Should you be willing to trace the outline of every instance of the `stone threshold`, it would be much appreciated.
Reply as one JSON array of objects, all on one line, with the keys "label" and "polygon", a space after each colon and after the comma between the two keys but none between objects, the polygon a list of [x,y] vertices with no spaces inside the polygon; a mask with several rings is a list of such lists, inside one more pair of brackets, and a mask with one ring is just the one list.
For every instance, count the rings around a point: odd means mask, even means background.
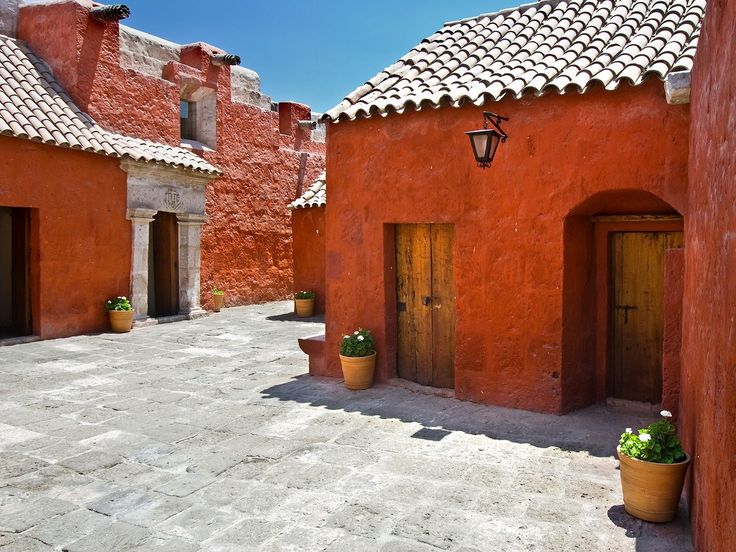
[{"label": "stone threshold", "polygon": [[423,385],[399,378],[390,378],[387,383],[392,386],[402,388],[414,392],[429,395],[447,398],[455,398],[455,389],[437,388]]},{"label": "stone threshold", "polygon": [[0,347],[5,346],[9,346],[29,343],[36,342],[41,340],[40,336],[34,335],[30,335],[28,336],[22,336],[18,337],[4,338],[0,339]]}]

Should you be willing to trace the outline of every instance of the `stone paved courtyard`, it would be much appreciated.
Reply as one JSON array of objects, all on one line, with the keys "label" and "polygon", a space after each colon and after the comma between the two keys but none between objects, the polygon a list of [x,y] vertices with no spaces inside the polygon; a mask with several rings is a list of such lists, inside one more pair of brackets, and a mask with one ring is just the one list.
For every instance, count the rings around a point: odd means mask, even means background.
[{"label": "stone paved courtyard", "polygon": [[618,409],[595,407],[562,418],[484,406],[416,393],[400,387],[382,386],[351,394],[337,381],[307,377],[307,358],[297,347],[296,339],[323,331],[319,320],[299,321],[291,317],[289,301],[228,310],[203,319],[136,330],[126,335],[103,334],[0,348],[0,552],[66,550],[70,552],[175,551],[239,552],[248,550],[361,551],[691,551],[686,521],[660,526],[638,522],[624,514],[613,448],[622,427],[644,425],[645,419]]}]

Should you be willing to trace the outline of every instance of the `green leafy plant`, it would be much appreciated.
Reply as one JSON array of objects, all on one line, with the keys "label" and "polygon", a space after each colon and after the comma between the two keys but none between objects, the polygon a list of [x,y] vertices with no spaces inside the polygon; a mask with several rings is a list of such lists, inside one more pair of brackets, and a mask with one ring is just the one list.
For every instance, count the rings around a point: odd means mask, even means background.
[{"label": "green leafy plant", "polygon": [[212,294],[215,295],[219,296],[223,296],[225,292],[217,287],[215,285],[212,290]]},{"label": "green leafy plant", "polygon": [[105,309],[108,311],[132,311],[133,308],[129,300],[124,296],[118,296],[118,297],[108,300],[105,305]]},{"label": "green leafy plant", "polygon": [[664,409],[661,413],[662,420],[652,423],[648,427],[638,430],[635,434],[630,427],[621,435],[618,448],[620,452],[632,458],[655,463],[671,464],[684,461],[686,457],[675,427],[669,420],[673,415]]},{"label": "green leafy plant", "polygon": [[304,290],[306,291],[299,291],[295,293],[295,299],[303,300],[306,299],[314,299],[316,295],[314,291],[308,290]]},{"label": "green leafy plant", "polygon": [[351,335],[345,335],[340,344],[340,354],[347,357],[364,357],[369,356],[374,353],[375,340],[371,332],[365,329],[358,329]]}]

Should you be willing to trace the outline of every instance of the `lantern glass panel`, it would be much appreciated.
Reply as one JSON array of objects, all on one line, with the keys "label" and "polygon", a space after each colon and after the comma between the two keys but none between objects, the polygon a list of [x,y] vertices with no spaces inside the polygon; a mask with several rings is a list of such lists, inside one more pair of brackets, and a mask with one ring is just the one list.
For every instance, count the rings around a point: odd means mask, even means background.
[{"label": "lantern glass panel", "polygon": [[470,136],[474,153],[476,160],[480,162],[487,158],[488,153],[490,145],[490,138],[488,134],[484,132],[476,134]]}]

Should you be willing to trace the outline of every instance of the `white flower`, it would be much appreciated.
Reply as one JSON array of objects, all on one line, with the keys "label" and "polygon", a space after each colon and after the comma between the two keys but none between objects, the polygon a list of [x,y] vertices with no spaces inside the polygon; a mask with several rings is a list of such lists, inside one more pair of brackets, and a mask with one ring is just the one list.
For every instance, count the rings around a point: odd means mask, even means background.
[{"label": "white flower", "polygon": [[350,336],[349,335],[345,335],[344,338],[345,340],[350,339]]},{"label": "white flower", "polygon": [[652,439],[650,434],[642,434],[640,435],[639,436],[639,440],[646,442]]},{"label": "white flower", "polygon": [[628,427],[630,428],[626,428],[626,430],[625,430],[627,434],[631,434],[632,432],[632,428]]},{"label": "white flower", "polygon": [[125,301],[126,300],[128,299],[124,296],[120,298]]},{"label": "white flower", "polygon": [[662,417],[670,418],[672,417],[672,413],[671,412],[666,410],[662,410],[660,413]]},{"label": "white flower", "polygon": [[358,341],[362,341],[364,340],[364,336],[360,335],[357,338]]},{"label": "white flower", "polygon": [[355,331],[354,334],[355,335],[359,335],[359,331]]}]

